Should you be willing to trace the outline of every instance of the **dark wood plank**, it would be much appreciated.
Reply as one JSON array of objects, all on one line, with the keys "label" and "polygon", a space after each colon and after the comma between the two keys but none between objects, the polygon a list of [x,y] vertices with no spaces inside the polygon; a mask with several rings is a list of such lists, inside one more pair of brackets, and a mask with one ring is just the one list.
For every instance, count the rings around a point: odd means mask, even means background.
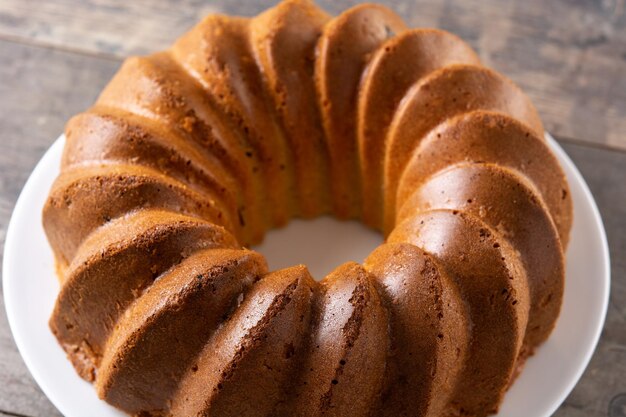
[{"label": "dark wood plank", "polygon": [[[0,135],[4,149],[0,154],[0,251],[4,251],[4,238],[9,218],[18,195],[30,172],[44,152],[62,131],[67,118],[89,105],[117,67],[118,62],[0,41]],[[12,413],[36,416],[54,416],[59,415],[33,381],[18,353],[9,330],[2,298],[0,300],[0,410]]]},{"label": "dark wood plank", "polygon": [[[462,2],[451,0],[389,0],[383,2],[395,9],[413,26],[438,27],[458,33],[478,50],[485,63],[508,75],[525,89],[537,105],[548,129],[557,136],[626,149],[626,19],[624,0],[591,1],[581,0],[527,0],[471,0]],[[223,0],[208,2],[193,0],[116,1],[112,0],[3,0],[0,4],[0,37],[38,42],[54,46],[120,58],[133,54],[143,54],[164,48],[208,12],[224,12],[251,16],[274,4],[276,0]],[[320,0],[318,4],[335,13],[359,2],[355,0]]]}]

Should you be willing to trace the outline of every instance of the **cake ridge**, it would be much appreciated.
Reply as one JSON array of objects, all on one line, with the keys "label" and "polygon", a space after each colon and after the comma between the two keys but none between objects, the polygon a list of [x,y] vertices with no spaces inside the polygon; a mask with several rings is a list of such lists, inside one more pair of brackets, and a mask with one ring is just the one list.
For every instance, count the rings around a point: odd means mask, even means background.
[{"label": "cake ridge", "polygon": [[[154,169],[159,169],[163,172],[170,175],[174,172],[172,159],[176,158],[183,161],[182,164],[186,166],[188,172],[183,172],[180,166],[179,180],[193,186],[201,181],[207,184],[206,188],[213,188],[213,192],[237,191],[235,185],[237,181],[234,174],[225,175],[226,171],[211,172],[207,167],[208,158],[201,152],[199,147],[176,135],[168,135],[152,129],[151,120],[135,114],[127,113],[110,107],[97,104],[92,109],[76,117],[91,117],[100,119],[112,124],[117,124],[129,130],[133,133],[125,133],[116,141],[126,140],[117,146],[121,149],[114,158],[110,155],[117,149],[113,146],[108,144],[103,145],[104,149],[108,151],[108,156],[95,155],[91,156],[83,155],[80,162],[89,161],[97,162],[101,160],[125,162],[129,164],[144,166]],[[124,152],[124,147],[136,147],[135,140],[144,142],[143,146],[147,148],[146,141],[154,148],[149,152],[142,155],[135,149],[130,149]],[[70,143],[67,148],[73,151],[71,155],[74,159],[84,151],[85,143],[75,144]],[[63,159],[63,167],[69,167],[77,163],[76,159],[69,161],[69,155]],[[150,157],[161,156],[155,153],[157,149],[170,154],[168,158],[161,157],[151,161]],[[189,177],[191,168],[199,176],[202,180],[190,181]],[[72,142],[75,129],[68,136],[68,142]],[[92,148],[94,143],[89,143]],[[112,138],[108,141],[116,140]],[[129,153],[132,157],[128,158]]]},{"label": "cake ridge", "polygon": [[[197,250],[216,246],[235,247],[237,242],[223,228],[201,220],[158,210],[140,210],[100,227],[86,238],[68,268],[50,320],[50,327],[71,358],[83,378],[93,381],[100,360],[102,349],[121,314],[133,299],[137,298],[159,275]],[[121,264],[126,270],[118,273]],[[88,328],[90,333],[81,333]]]},{"label": "cake ridge", "polygon": [[[193,102],[194,88],[186,87],[178,72],[172,72],[171,63],[168,53],[157,53],[144,58],[135,58],[124,63],[122,68],[100,95],[96,103],[101,112],[113,116],[121,110],[134,115],[134,125],[157,136],[162,135],[170,139],[178,139],[179,144],[187,148],[188,153],[195,154],[197,158],[201,158],[208,174],[222,178],[225,187],[239,191],[239,187],[235,186],[235,179],[242,180],[241,173],[237,172],[232,164],[222,141],[217,140],[210,127],[206,124],[198,106]],[[141,82],[132,83],[129,88],[128,81],[138,77]]]},{"label": "cake ridge", "polygon": [[[273,120],[269,123],[254,113],[256,109],[264,114],[268,112],[268,102],[257,63],[252,54],[248,31],[249,19],[211,15],[176,42],[172,48],[172,56],[180,62],[184,68],[197,67],[196,73],[206,78],[206,86],[231,120],[243,130],[247,139],[259,153],[268,189],[267,195],[270,199],[272,226],[278,226],[284,224],[294,211],[293,192],[293,169],[283,133],[279,134],[279,128]],[[184,50],[196,45],[189,45],[194,39],[199,36],[202,48],[191,54]],[[215,27],[201,33],[197,33],[210,23]],[[199,54],[208,54],[206,62],[200,59]],[[271,194],[274,190],[278,191],[276,196]],[[210,40],[204,37],[211,36]]]},{"label": "cake ridge", "polygon": [[[233,314],[213,336],[198,358],[198,364],[187,373],[178,392],[173,399],[173,412],[182,415],[197,415],[209,412],[240,414],[270,414],[280,399],[276,394],[282,393],[288,373],[277,372],[277,367],[288,370],[294,365],[288,349],[283,351],[280,345],[288,339],[292,339],[284,346],[298,346],[303,333],[288,330],[303,330],[307,327],[310,304],[310,289],[316,284],[302,265],[265,274],[246,294]],[[248,370],[253,355],[261,355],[264,368],[270,377],[255,381],[240,375],[243,367],[254,375],[255,369]],[[187,385],[195,386],[194,382],[204,375],[208,377],[201,381],[205,390],[188,390]],[[224,399],[228,392],[243,400],[230,404],[231,399]],[[258,392],[252,388],[259,383],[271,392]],[[263,293],[274,286],[270,297],[263,297]],[[280,322],[285,322],[286,329],[280,329]],[[274,350],[264,346],[264,342],[273,346]],[[256,401],[242,401],[253,396]]]},{"label": "cake ridge", "polygon": [[481,109],[461,114],[442,122],[430,131],[412,152],[406,168],[402,174],[397,191],[397,206],[402,205],[411,189],[420,185],[426,178],[443,165],[440,161],[437,165],[432,163],[443,160],[446,165],[461,161],[492,162],[502,165],[519,172],[532,183],[544,200],[557,227],[563,247],[567,246],[569,232],[572,222],[572,205],[571,196],[565,175],[557,160],[548,147],[544,138],[533,133],[531,128],[521,121],[501,112]]},{"label": "cake ridge", "polygon": [[[254,252],[237,249],[210,249],[196,252],[157,279],[126,311],[118,324],[114,337],[107,342],[96,382],[96,391],[112,404],[139,414],[143,408],[134,408],[131,393],[144,399],[142,406],[152,410],[160,410],[168,404],[166,399],[175,394],[179,380],[187,369],[188,362],[194,360],[211,335],[217,331],[221,319],[226,312],[235,308],[238,298],[247,291],[268,269],[262,256]],[[167,373],[162,371],[163,363],[174,355],[178,360],[169,364]],[[176,303],[180,308],[170,309],[170,303]]]},{"label": "cake ridge", "polygon": [[[530,285],[530,313],[523,348],[525,352],[531,352],[537,345],[545,340],[553,328],[559,313],[563,294],[564,268],[563,252],[556,227],[542,198],[530,181],[518,171],[491,163],[478,163],[460,162],[435,173],[416,189],[412,196],[400,210],[399,219],[410,217],[411,213],[439,208],[455,209],[480,218],[496,230],[518,251]],[[501,202],[501,207],[486,209],[490,203],[488,197]]]},{"label": "cake ridge", "polygon": [[[172,52],[169,53],[172,63],[179,67],[181,72],[194,82],[203,93],[207,104],[215,116],[211,119],[211,123],[207,122],[212,129],[219,131],[218,137],[230,136],[230,139],[222,139],[226,142],[233,142],[227,149],[228,154],[234,154],[232,158],[239,161],[250,178],[248,181],[256,191],[257,197],[250,199],[255,202],[250,211],[256,211],[260,220],[252,218],[251,224],[258,223],[262,226],[251,232],[251,236],[245,238],[246,244],[252,244],[261,240],[266,226],[270,221],[267,207],[262,197],[267,191],[264,183],[258,174],[260,163],[257,154],[258,150],[245,136],[245,132],[241,129],[232,125],[232,121],[220,107],[217,103],[206,83],[193,68],[176,59]],[[248,188],[248,184],[243,184],[242,188]],[[252,164],[245,162],[253,160]]]},{"label": "cake ridge", "polygon": [[316,92],[313,77],[315,48],[324,26],[331,17],[308,1],[285,1],[273,8],[268,10],[252,19],[250,25],[250,36],[255,57],[283,130],[293,152],[296,184],[296,196],[299,206],[299,215],[303,217],[314,217],[329,211],[330,205],[328,186],[328,150],[323,130],[320,126],[321,115],[317,106],[309,106],[315,99]]},{"label": "cake ridge", "polygon": [[[436,417],[452,411],[449,405],[461,370],[452,364],[464,363],[467,352],[470,326],[466,304],[443,266],[421,248],[408,243],[387,243],[374,250],[364,262],[364,266],[376,279],[377,289],[390,316],[390,352],[387,364],[385,383],[386,387],[382,398],[381,415],[392,416],[403,414],[408,409],[413,409],[413,414]],[[422,314],[434,305],[434,314]],[[425,359],[421,361],[410,360],[417,355]],[[424,279],[412,279],[417,274]]]},{"label": "cake ridge", "polygon": [[[187,189],[183,183],[145,167],[120,164],[111,164],[99,165],[91,164],[66,169],[55,181],[50,192],[49,202],[44,211],[46,219],[44,223],[48,230],[48,238],[56,247],[62,260],[71,260],[82,241],[97,229],[103,225],[128,214],[129,210],[148,209],[161,209],[186,214],[224,227],[229,230],[234,230],[233,223],[228,216],[229,212],[220,200],[216,200],[209,195],[196,193],[193,189]],[[74,227],[71,234],[66,231],[78,220],[81,221],[81,228]],[[142,199],[138,200],[136,194],[143,194]],[[116,204],[110,204],[113,199]]]},{"label": "cake ridge", "polygon": [[467,44],[453,34],[440,30],[419,28],[408,30],[385,41],[375,52],[363,72],[359,87],[357,133],[361,166],[363,192],[365,201],[369,202],[364,208],[363,218],[365,222],[378,228],[382,228],[382,219],[374,215],[382,208],[382,177],[384,157],[388,130],[392,122],[393,116],[409,89],[421,79],[436,70],[457,63],[480,64],[479,58]]},{"label": "cake ridge", "polygon": [[[432,72],[412,86],[402,99],[389,130],[385,154],[385,184],[384,229],[387,233],[393,226],[395,199],[399,178],[406,167],[410,153],[433,128],[446,119],[459,114],[481,109],[496,109],[526,121],[533,129],[543,135],[543,128],[535,109],[526,95],[507,78],[483,66],[463,64],[451,64]],[[480,88],[468,92],[467,88],[472,85]],[[428,119],[424,118],[422,113],[431,112]]]},{"label": "cake ridge", "polygon": [[[376,4],[367,3],[355,6],[345,11],[326,25],[318,43],[315,70],[315,79],[318,96],[318,105],[322,113],[322,123],[330,151],[334,206],[333,214],[340,218],[360,217],[361,205],[359,188],[360,174],[355,130],[356,124],[356,110],[354,104],[362,73],[366,66],[370,54],[387,38],[406,29],[403,21],[394,13],[386,7]],[[367,24],[366,30],[362,28]]]},{"label": "cake ridge", "polygon": [[[468,213],[446,209],[430,209],[408,219],[396,227],[387,240],[391,243],[407,242],[419,247],[432,255],[442,263],[454,279],[468,305],[472,325],[467,362],[462,367],[461,376],[449,404],[469,415],[478,415],[495,412],[514,372],[521,349],[528,318],[528,285],[523,267],[516,252],[500,234],[477,217]],[[462,243],[473,237],[479,239],[476,244]],[[509,337],[496,337],[504,333]],[[482,263],[470,261],[482,259]],[[448,240],[445,235],[453,235]]]}]

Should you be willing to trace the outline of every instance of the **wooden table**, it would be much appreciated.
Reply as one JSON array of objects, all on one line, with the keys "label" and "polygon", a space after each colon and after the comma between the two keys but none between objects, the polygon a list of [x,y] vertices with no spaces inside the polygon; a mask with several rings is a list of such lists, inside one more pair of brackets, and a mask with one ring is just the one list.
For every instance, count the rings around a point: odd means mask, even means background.
[{"label": "wooden table", "polygon": [[[548,129],[560,142],[584,175],[597,201],[607,230],[612,260],[612,291],[608,317],[599,347],[581,381],[555,415],[561,417],[626,416],[626,103],[626,8],[624,0],[585,1],[581,0],[476,0],[462,1],[418,0],[414,1],[390,0],[388,4],[415,26],[437,27],[453,31],[469,41],[479,52],[484,62],[507,75],[523,87],[536,104]],[[16,198],[36,162],[61,132],[68,117],[89,106],[126,56],[145,53],[163,48],[205,14],[217,11],[251,16],[271,5],[271,0],[246,1],[145,0],[139,1],[105,0],[1,0],[0,5],[0,136],[3,148],[0,152],[0,235],[3,239]],[[17,351],[2,308],[0,318],[0,416],[54,416],[59,414],[41,392],[26,369]],[[354,0],[324,0],[321,5],[335,13],[358,2]]]}]

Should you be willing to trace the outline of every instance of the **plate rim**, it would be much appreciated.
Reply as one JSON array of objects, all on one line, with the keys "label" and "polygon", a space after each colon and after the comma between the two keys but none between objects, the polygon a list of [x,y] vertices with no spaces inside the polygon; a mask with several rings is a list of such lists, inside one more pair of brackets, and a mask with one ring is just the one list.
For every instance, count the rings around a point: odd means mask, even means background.
[{"label": "plate rim", "polygon": [[[44,153],[30,174],[19,195],[12,211],[5,238],[3,256],[2,280],[5,309],[10,330],[21,357],[31,375],[46,397],[61,413],[66,414],[67,409],[62,401],[52,393],[47,381],[42,375],[30,356],[24,354],[27,342],[22,338],[21,334],[17,329],[17,319],[14,315],[15,308],[12,306],[18,301],[11,297],[13,285],[11,278],[14,274],[13,253],[14,247],[12,243],[18,230],[15,219],[18,212],[26,203],[26,191],[34,186],[37,177],[41,175],[48,159],[52,158],[59,148],[63,147],[65,135],[61,134]],[[547,131],[545,136],[551,150],[558,155],[559,162],[567,166],[565,171],[569,170],[580,186],[584,199],[589,205],[593,220],[594,227],[599,233],[604,271],[603,278],[601,314],[596,316],[592,341],[583,358],[578,365],[574,376],[568,382],[557,399],[556,395],[547,416],[553,414],[569,395],[580,380],[596,350],[605,324],[609,306],[611,279],[611,268],[609,246],[603,221],[595,200],[584,178],[576,166],[561,146]]]},{"label": "plate rim", "polygon": [[587,368],[598,346],[602,332],[604,328],[608,311],[610,297],[611,275],[611,267],[609,247],[603,220],[594,197],[587,183],[577,167],[565,151],[551,134],[547,130],[544,134],[549,144],[552,151],[558,154],[559,158],[559,163],[564,163],[574,176],[581,187],[584,194],[585,200],[589,203],[596,228],[600,234],[601,249],[605,273],[603,278],[602,299],[602,306],[601,313],[596,319],[595,333],[593,336],[593,341],[592,348],[587,350],[586,354],[576,372],[576,376],[569,381],[567,388],[563,390],[561,396],[549,412],[550,416],[561,406],[580,380],[583,374]]}]

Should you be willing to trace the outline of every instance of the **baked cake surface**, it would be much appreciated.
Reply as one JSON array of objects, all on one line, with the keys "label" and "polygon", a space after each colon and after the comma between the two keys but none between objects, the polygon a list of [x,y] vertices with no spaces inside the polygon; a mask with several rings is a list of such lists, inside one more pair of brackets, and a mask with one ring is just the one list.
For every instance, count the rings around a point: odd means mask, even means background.
[{"label": "baked cake surface", "polygon": [[[476,53],[457,36],[435,29],[409,29],[394,12],[378,4],[361,4],[333,18],[307,0],[287,0],[253,18],[210,15],[165,51],[127,59],[92,107],[68,121],[61,169],[43,210],[43,223],[58,265],[61,288],[49,325],[80,376],[93,383],[101,399],[130,414],[144,416],[484,416],[495,412],[527,357],[550,335],[560,312],[564,282],[564,253],[572,221],[572,202],[563,171],[547,146],[540,118],[527,96],[507,78],[482,66]],[[245,248],[260,242],[267,230],[285,225],[292,217],[312,218],[323,215],[357,219],[385,234],[386,241],[361,264],[348,262],[317,282],[303,265],[270,272],[262,255]]]}]

